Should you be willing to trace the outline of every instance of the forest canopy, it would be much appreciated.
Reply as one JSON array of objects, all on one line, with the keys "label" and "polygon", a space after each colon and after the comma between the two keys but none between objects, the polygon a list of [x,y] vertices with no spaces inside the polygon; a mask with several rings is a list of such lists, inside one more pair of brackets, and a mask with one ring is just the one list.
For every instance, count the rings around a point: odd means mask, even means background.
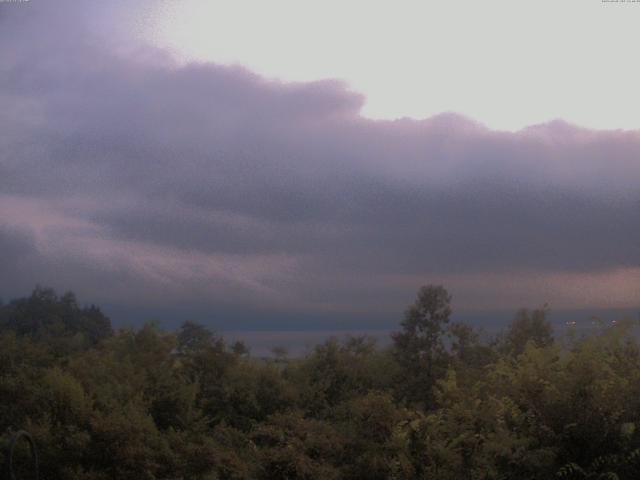
[{"label": "forest canopy", "polygon": [[[115,330],[98,306],[81,306],[72,292],[59,296],[53,290],[39,287],[28,297],[0,304],[0,431],[4,448],[14,432],[26,429],[33,437],[39,450],[42,478],[99,480],[106,479],[457,479],[640,478],[640,345],[631,320],[602,325],[586,334],[571,330],[554,335],[546,307],[516,312],[511,323],[498,335],[488,336],[470,325],[452,321],[452,297],[443,286],[423,286],[405,312],[389,346],[379,348],[373,339],[362,335],[328,339],[303,357],[289,357],[284,349],[275,349],[272,358],[253,357],[242,342],[231,343],[202,325],[186,321],[176,332],[167,332],[153,324]],[[16,463],[27,464],[26,452],[17,451]]]}]

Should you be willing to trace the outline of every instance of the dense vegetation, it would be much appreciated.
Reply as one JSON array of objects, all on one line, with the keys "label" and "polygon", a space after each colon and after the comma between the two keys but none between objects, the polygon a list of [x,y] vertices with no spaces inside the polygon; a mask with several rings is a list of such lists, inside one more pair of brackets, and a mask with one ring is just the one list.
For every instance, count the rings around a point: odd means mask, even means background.
[{"label": "dense vegetation", "polygon": [[39,444],[44,479],[459,479],[640,478],[640,344],[633,335],[631,323],[620,322],[587,336],[570,333],[555,339],[544,310],[519,311],[505,332],[494,338],[484,338],[469,325],[450,322],[450,297],[443,287],[428,286],[420,289],[415,303],[408,308],[390,347],[378,348],[370,338],[329,339],[304,358],[290,358],[281,350],[271,359],[252,358],[242,343],[231,345],[202,326],[187,322],[175,333],[163,332],[153,325],[113,332],[110,323],[97,307],[81,308],[72,293],[58,297],[52,290],[37,288],[30,297],[0,305],[0,434],[26,428]]}]

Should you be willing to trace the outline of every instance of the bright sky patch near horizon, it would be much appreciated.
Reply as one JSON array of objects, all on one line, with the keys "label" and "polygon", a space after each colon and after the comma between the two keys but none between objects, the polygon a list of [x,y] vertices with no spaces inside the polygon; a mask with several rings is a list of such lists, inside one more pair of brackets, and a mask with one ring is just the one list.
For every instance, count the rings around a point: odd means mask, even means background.
[{"label": "bright sky patch near horizon", "polygon": [[277,0],[268,2],[188,0],[157,5],[144,34],[156,45],[171,50],[178,59],[243,65],[262,75],[287,81],[307,81],[328,78],[339,78],[368,98],[361,114],[370,118],[391,119],[404,117],[423,118],[447,111],[466,115],[494,129],[514,131],[557,118],[592,129],[640,129],[640,68],[634,58],[640,14],[640,3],[610,3],[599,0],[535,1],[524,2],[494,1],[423,2],[419,1],[386,2]]}]

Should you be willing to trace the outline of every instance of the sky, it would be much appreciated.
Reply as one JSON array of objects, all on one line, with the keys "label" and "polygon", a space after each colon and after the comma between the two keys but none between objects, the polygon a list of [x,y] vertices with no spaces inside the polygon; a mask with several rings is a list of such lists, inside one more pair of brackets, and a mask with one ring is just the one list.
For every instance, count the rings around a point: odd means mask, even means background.
[{"label": "sky", "polygon": [[344,79],[353,90],[367,95],[361,113],[370,118],[423,118],[450,111],[471,117],[494,129],[513,131],[558,118],[590,128],[640,128],[640,96],[634,94],[640,79],[640,70],[633,58],[638,39],[639,3],[613,3],[600,0],[476,1],[465,0],[452,2],[416,0],[386,1],[356,0],[347,1],[333,0],[318,1],[278,0],[269,2],[188,0],[160,4],[149,13],[154,20],[141,29],[152,42],[172,50],[178,59],[240,64],[266,77],[304,82],[329,77]]},{"label": "sky", "polygon": [[81,301],[105,305],[113,318],[195,319],[227,330],[289,328],[298,330],[387,326],[397,321],[421,284],[444,284],[452,294],[454,311],[474,315],[549,304],[553,310],[640,309],[640,118],[639,73],[632,54],[640,35],[631,28],[640,18],[640,3],[611,4],[599,1],[517,2],[293,2],[94,2],[33,0],[0,5],[0,298],[26,295],[37,283],[76,292]]}]

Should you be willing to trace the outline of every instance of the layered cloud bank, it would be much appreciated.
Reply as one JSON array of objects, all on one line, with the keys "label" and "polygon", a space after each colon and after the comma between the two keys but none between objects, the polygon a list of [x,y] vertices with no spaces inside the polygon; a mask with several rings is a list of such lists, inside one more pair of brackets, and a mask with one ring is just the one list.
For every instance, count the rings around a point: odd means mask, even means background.
[{"label": "layered cloud bank", "polygon": [[[122,306],[151,305],[159,307],[191,304],[203,311],[280,312],[304,315],[397,315],[421,283],[445,283],[454,294],[458,309],[512,308],[549,302],[555,308],[631,308],[640,303],[640,131],[590,131],[558,121],[511,133],[494,131],[451,113],[423,120],[374,121],[359,116],[364,98],[339,82],[283,83],[261,78],[241,68],[207,64],[177,65],[162,50],[108,42],[90,30],[95,13],[85,11],[67,15],[30,1],[29,9],[0,4],[0,264],[0,293],[4,298],[24,293],[37,282],[77,291],[83,298]],[[41,26],[45,19],[56,27],[46,31]]]}]

